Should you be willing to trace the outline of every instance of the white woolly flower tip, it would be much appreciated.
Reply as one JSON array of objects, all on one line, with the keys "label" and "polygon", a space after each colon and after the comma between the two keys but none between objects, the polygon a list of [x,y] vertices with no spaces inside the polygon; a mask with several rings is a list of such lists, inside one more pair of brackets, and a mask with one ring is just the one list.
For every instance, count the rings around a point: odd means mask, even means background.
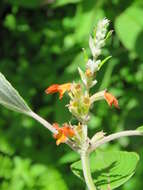
[{"label": "white woolly flower tip", "polygon": [[98,26],[100,26],[102,28],[108,27],[110,21],[106,18],[103,19],[98,22]]},{"label": "white woolly flower tip", "polygon": [[[101,49],[99,45],[99,44],[98,42],[95,46],[95,42],[93,38],[91,37],[93,36],[90,36],[89,41],[89,45],[91,52],[93,56],[94,57],[98,57],[96,56],[100,55],[101,51]],[[105,41],[101,42],[104,43],[104,42]]]},{"label": "white woolly flower tip", "polygon": [[107,28],[109,24],[109,20],[105,18],[104,19],[99,21],[97,25],[96,36],[96,40],[98,41],[99,39],[99,41],[103,39],[104,39],[105,36],[107,31]]},{"label": "white woolly flower tip", "polygon": [[94,56],[96,52],[96,48],[94,42],[94,38],[93,40],[92,36],[90,36],[89,41],[89,46],[93,56]]},{"label": "white woolly flower tip", "polygon": [[95,81],[92,81],[92,83],[91,87],[92,87],[97,84],[97,80],[93,80]]},{"label": "white woolly flower tip", "polygon": [[110,22],[111,21],[106,18],[104,18],[102,22],[103,22],[103,25],[109,25]]},{"label": "white woolly flower tip", "polygon": [[101,60],[97,60],[95,63],[98,67],[101,62]]},{"label": "white woolly flower tip", "polygon": [[94,61],[90,59],[89,59],[86,65],[88,69],[89,68],[92,67],[94,65]]},{"label": "white woolly flower tip", "polygon": [[107,28],[109,24],[109,20],[105,18],[101,20],[100,20],[97,25],[96,34],[93,39],[92,36],[90,36],[89,41],[89,45],[92,55],[95,58],[93,59],[97,59],[97,57],[101,54],[101,50],[102,48],[105,44],[105,37],[107,32]]},{"label": "white woolly flower tip", "polygon": [[91,73],[94,74],[94,72],[98,70],[98,67],[101,62],[100,60],[95,61],[90,59],[89,59],[86,65],[87,68],[91,70],[89,71],[93,72]]}]

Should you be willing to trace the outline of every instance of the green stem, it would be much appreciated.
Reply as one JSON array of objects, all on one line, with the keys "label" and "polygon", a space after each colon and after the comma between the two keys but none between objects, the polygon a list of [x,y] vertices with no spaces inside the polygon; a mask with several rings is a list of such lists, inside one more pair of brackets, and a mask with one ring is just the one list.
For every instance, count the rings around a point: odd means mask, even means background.
[{"label": "green stem", "polygon": [[81,159],[83,171],[85,181],[87,186],[89,190],[96,190],[96,188],[93,182],[90,169],[89,158],[89,154],[88,153],[84,151],[84,152],[81,153]]}]

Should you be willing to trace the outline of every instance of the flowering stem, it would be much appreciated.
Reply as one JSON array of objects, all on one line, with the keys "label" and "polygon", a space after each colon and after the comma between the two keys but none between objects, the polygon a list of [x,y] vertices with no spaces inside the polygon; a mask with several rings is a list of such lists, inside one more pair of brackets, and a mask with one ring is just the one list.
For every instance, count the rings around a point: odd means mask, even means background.
[{"label": "flowering stem", "polygon": [[96,188],[93,182],[90,169],[89,158],[89,154],[85,151],[84,150],[81,154],[81,159],[83,171],[85,181],[87,186],[89,190],[96,190]]},{"label": "flowering stem", "polygon": [[83,139],[81,151],[81,160],[83,172],[85,181],[87,186],[89,190],[96,190],[96,187],[94,185],[91,174],[90,168],[89,157],[89,153],[87,152],[89,144],[88,145],[89,141],[88,143],[87,129],[87,125],[83,123]]},{"label": "flowering stem", "polygon": [[[47,121],[37,114],[32,111],[28,114],[30,116],[36,120],[49,130],[54,134],[58,133],[57,132],[57,130]],[[75,150],[73,151],[80,152],[78,151],[79,149],[79,148],[75,146],[73,142],[72,141],[71,142],[69,138],[66,143],[70,148],[71,146],[71,149]]]}]

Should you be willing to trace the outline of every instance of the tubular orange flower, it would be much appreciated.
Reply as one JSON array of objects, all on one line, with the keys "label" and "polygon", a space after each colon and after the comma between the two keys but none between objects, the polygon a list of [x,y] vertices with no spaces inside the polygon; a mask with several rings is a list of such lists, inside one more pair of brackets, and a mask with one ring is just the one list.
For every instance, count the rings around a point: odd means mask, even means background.
[{"label": "tubular orange flower", "polygon": [[71,87],[71,83],[66,83],[61,85],[57,84],[54,84],[48,87],[45,91],[47,94],[51,94],[59,92],[59,99],[62,99],[63,95],[66,91],[70,91]]},{"label": "tubular orange flower", "polygon": [[65,133],[65,136],[72,138],[75,134],[74,130],[66,123],[65,124],[64,123],[62,128],[64,135]]},{"label": "tubular orange flower", "polygon": [[113,95],[107,92],[105,92],[104,95],[104,97],[110,107],[112,106],[112,104],[117,108],[119,108],[118,101]]},{"label": "tubular orange flower", "polygon": [[58,134],[54,134],[53,136],[56,140],[57,138],[56,144],[58,145],[62,143],[65,143],[68,137],[71,138],[75,135],[75,133],[73,129],[71,128],[70,127],[68,124],[64,124],[63,127],[60,128],[59,125],[60,124],[54,123],[53,126],[58,132]]}]

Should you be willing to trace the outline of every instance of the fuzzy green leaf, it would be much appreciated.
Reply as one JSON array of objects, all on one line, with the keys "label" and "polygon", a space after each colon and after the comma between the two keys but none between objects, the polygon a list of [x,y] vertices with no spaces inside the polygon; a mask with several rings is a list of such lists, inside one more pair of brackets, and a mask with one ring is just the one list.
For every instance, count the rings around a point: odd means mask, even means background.
[{"label": "fuzzy green leaf", "polygon": [[[114,189],[125,183],[128,179],[129,180],[134,173],[136,167],[139,160],[139,156],[135,153],[134,152],[116,151],[99,151],[99,150],[97,151],[91,155],[90,160],[91,171],[93,179],[95,184],[98,188],[103,190],[107,190],[109,185],[112,189]],[[82,179],[83,179],[83,174],[81,165],[81,161],[77,161],[71,165],[71,168],[74,174]]]},{"label": "fuzzy green leaf", "polygon": [[19,94],[7,80],[1,72],[0,75],[0,104],[1,104],[9,109],[11,109],[11,110],[23,113],[29,113],[31,110],[20,95]]}]

